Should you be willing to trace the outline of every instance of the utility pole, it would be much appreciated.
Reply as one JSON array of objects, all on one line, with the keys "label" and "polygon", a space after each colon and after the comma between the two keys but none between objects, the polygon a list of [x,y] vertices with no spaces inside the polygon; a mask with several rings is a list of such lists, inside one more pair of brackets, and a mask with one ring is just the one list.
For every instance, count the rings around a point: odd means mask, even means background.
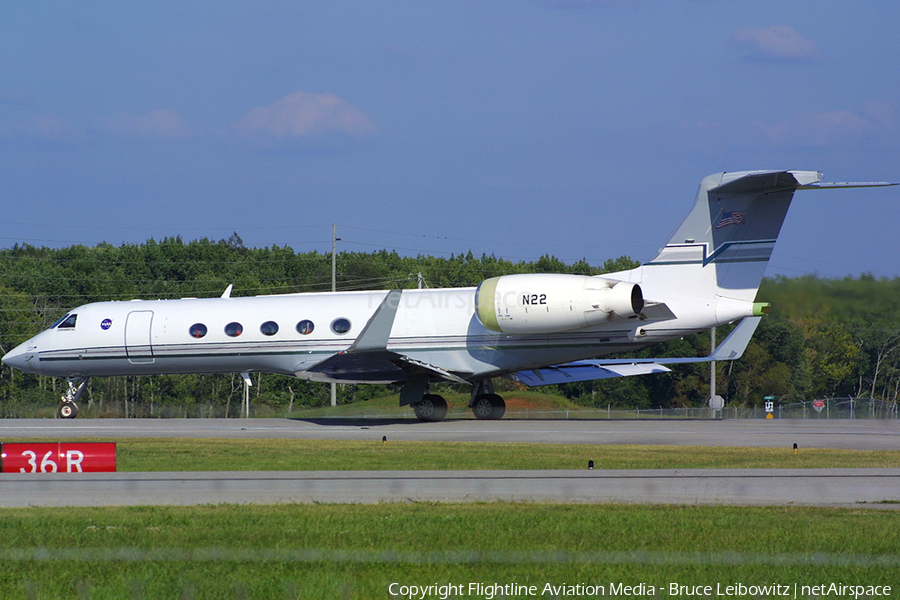
[{"label": "utility pole", "polygon": [[[710,361],[710,407],[714,409],[714,401],[716,393],[716,361]],[[716,328],[712,327],[710,331],[711,339],[710,353],[714,352],[716,341]]]},{"label": "utility pole", "polygon": [[332,241],[332,251],[331,255],[332,263],[331,284],[332,288],[332,292],[336,292],[336,242],[339,238],[336,238],[336,224],[333,224]]},{"label": "utility pole", "polygon": [[[722,397],[716,394],[716,361],[710,361],[710,395],[709,399],[710,417],[713,418],[716,416],[716,412],[724,408],[724,402]],[[716,328],[712,327],[710,332],[711,336],[711,353],[715,351],[716,343]]]},{"label": "utility pole", "polygon": [[[332,251],[331,255],[332,263],[331,284],[332,292],[336,292],[336,242],[338,239],[336,236],[336,224],[333,224],[332,239]],[[332,382],[331,385],[330,394],[331,406],[334,407],[337,405],[337,392],[336,383]]]}]

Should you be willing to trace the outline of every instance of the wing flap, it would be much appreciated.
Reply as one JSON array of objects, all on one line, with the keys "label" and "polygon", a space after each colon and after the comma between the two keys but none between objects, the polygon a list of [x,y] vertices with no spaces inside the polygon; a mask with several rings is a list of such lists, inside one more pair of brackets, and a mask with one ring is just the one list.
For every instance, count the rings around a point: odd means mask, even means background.
[{"label": "wing flap", "polygon": [[579,361],[564,365],[524,371],[520,371],[511,375],[513,380],[532,387],[555,384],[560,384],[636,375],[669,372],[669,368],[656,364],[633,364],[601,365],[596,363],[599,361]]}]

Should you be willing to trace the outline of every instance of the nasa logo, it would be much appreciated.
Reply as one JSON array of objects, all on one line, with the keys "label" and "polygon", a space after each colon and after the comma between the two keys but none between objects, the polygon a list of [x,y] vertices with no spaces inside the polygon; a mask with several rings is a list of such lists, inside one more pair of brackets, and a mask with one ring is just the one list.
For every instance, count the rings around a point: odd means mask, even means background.
[{"label": "nasa logo", "polygon": [[100,325],[102,330],[109,330],[112,324],[112,320],[108,318],[102,321]]}]

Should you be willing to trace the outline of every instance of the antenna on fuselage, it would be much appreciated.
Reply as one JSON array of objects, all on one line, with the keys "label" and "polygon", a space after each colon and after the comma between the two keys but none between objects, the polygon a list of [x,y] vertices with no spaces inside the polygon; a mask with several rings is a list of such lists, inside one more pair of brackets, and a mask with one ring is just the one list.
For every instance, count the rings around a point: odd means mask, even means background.
[{"label": "antenna on fuselage", "polygon": [[233,288],[233,284],[229,284],[221,296],[221,298],[230,298]]}]

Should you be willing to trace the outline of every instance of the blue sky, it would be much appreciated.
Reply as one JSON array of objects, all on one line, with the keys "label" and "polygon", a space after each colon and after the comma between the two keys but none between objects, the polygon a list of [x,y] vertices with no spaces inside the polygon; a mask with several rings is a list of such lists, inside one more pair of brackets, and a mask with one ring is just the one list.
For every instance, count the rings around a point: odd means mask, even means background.
[{"label": "blue sky", "polygon": [[[623,254],[647,261],[689,208],[701,177],[718,171],[781,168],[823,171],[827,181],[900,181],[900,44],[896,35],[900,4],[888,1],[616,0],[219,2],[10,2],[0,5],[0,187],[3,199],[0,248],[19,243],[51,246],[135,243],[169,236],[227,238],[236,230],[248,245],[288,244],[298,250],[330,251],[331,223],[337,223],[341,250],[395,249],[404,254],[483,253],[528,261],[548,252],[570,262],[585,257],[594,264]],[[869,272],[879,276],[900,276],[900,188],[797,193],[768,272],[792,276],[815,272],[832,277]]]}]

